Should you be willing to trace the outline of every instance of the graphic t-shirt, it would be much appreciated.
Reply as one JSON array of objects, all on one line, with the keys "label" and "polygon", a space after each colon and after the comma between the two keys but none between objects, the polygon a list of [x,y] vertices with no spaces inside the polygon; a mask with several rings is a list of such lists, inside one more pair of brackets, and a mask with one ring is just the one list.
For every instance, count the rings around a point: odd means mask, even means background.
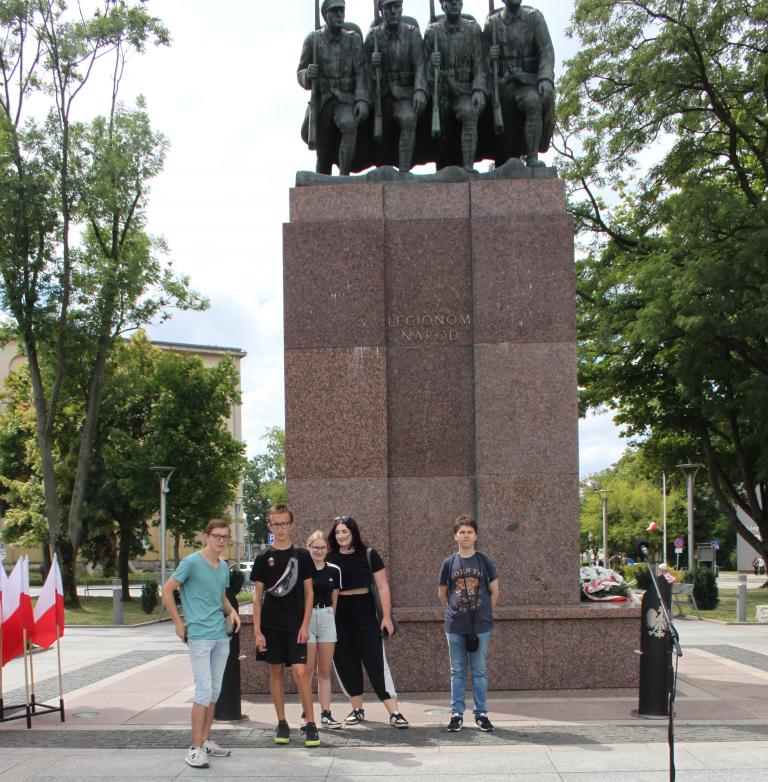
[{"label": "graphic t-shirt", "polygon": [[[251,571],[251,581],[264,583],[264,595],[261,616],[261,628],[290,632],[297,632],[304,618],[304,580],[312,578],[315,567],[308,551],[297,547],[281,550],[269,547],[255,558]],[[274,595],[267,592],[277,585],[285,574],[286,577],[281,588],[276,588]]]},{"label": "graphic t-shirt", "polygon": [[342,589],[342,582],[341,571],[339,567],[333,564],[325,563],[324,567],[320,569],[315,569],[313,577],[314,606],[332,606],[332,591]]},{"label": "graphic t-shirt", "polygon": [[440,570],[439,585],[448,587],[448,601],[445,612],[445,629],[446,633],[468,634],[473,632],[473,626],[470,611],[474,612],[474,633],[488,632],[492,627],[492,608],[488,584],[497,579],[497,573],[492,561],[485,555],[477,552],[466,559],[456,553],[446,558]]},{"label": "graphic t-shirt", "polygon": [[185,557],[171,575],[180,585],[180,592],[188,638],[196,640],[222,640],[227,638],[224,617],[222,600],[225,590],[229,584],[229,570],[226,562],[219,560],[217,567],[213,567],[199,551]]},{"label": "graphic t-shirt", "polygon": [[366,549],[362,548],[349,553],[331,552],[326,556],[327,562],[337,565],[341,570],[343,589],[348,590],[371,587],[371,571],[377,572],[385,568],[383,560],[376,549],[371,548],[371,566],[369,567]]}]

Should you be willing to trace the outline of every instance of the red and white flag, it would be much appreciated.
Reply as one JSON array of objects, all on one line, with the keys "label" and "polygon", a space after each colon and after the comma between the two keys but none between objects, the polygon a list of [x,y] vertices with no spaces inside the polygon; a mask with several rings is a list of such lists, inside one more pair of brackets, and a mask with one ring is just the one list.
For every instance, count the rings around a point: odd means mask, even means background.
[{"label": "red and white flag", "polygon": [[654,531],[660,529],[658,525],[657,525],[655,521],[652,521],[646,528],[646,532],[649,532]]},{"label": "red and white flag", "polygon": [[34,616],[32,606],[29,579],[29,560],[27,556],[23,557],[20,606],[22,614],[22,627],[26,630],[28,639],[30,636],[34,626]]},{"label": "red and white flag", "polygon": [[23,639],[23,620],[21,604],[22,582],[24,565],[23,560],[19,558],[4,586],[2,597],[2,665],[22,654],[24,650]]},{"label": "red and white flag", "polygon": [[2,595],[5,590],[8,579],[6,574],[5,569],[0,561],[0,621],[2,621]]},{"label": "red and white flag", "polygon": [[64,610],[63,587],[57,556],[54,555],[53,561],[42,590],[37,600],[34,612],[34,628],[31,635],[32,642],[38,646],[47,649],[59,638],[64,635]]}]

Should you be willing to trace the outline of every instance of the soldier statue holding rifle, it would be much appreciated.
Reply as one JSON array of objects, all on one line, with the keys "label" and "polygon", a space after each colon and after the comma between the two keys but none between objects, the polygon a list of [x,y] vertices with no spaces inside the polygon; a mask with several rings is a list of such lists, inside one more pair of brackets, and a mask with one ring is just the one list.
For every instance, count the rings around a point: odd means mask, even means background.
[{"label": "soldier statue holding rifle", "polygon": [[425,55],[427,62],[427,78],[433,93],[434,110],[432,132],[437,141],[436,161],[439,168],[453,163],[451,142],[456,124],[460,127],[460,154],[462,167],[471,172],[474,168],[478,137],[478,119],[485,109],[487,98],[486,68],[481,29],[473,19],[462,18],[463,0],[440,0],[445,17],[435,21],[434,2],[431,3],[432,21],[425,33]]},{"label": "soldier statue holding rifle", "polygon": [[545,19],[538,10],[521,4],[523,0],[503,0],[505,8],[488,16],[483,33],[488,55],[492,82],[498,85],[500,107],[503,120],[503,132],[495,141],[497,166],[513,157],[525,157],[527,166],[541,166],[538,155],[548,149],[554,125],[554,50]]},{"label": "soldier statue holding rifle", "polygon": [[[375,106],[374,141],[382,142],[385,129],[395,131],[395,125],[399,128],[398,151],[398,166],[400,171],[409,171],[412,165],[416,138],[417,121],[428,103],[423,41],[417,27],[402,20],[403,0],[374,0],[376,11],[376,21],[365,41],[366,54],[370,63]],[[383,17],[383,21],[379,21],[379,11]]]},{"label": "soldier statue holding rifle", "polygon": [[[345,29],[345,0],[323,0],[320,11],[325,22],[325,26],[310,33],[304,41],[297,73],[299,84],[312,92],[306,125],[305,139],[312,149],[315,144],[317,152],[316,172],[330,175],[334,161],[338,163],[340,174],[348,175],[352,169],[357,142],[358,126],[368,118],[370,100],[367,82],[365,58],[362,38],[356,33]],[[317,10],[318,0],[316,0],[316,28],[319,21]]]}]

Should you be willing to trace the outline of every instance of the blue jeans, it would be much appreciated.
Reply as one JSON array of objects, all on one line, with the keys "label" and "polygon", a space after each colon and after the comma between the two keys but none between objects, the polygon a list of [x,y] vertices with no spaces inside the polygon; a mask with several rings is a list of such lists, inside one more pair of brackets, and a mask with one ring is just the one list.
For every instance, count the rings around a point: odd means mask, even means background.
[{"label": "blue jeans", "polygon": [[487,654],[492,632],[477,633],[480,642],[477,651],[469,653],[466,647],[468,636],[464,634],[446,633],[448,644],[451,673],[451,710],[453,714],[463,715],[465,708],[465,698],[468,658],[472,677],[472,690],[474,705],[473,711],[475,715],[487,712]]},{"label": "blue jeans", "polygon": [[195,687],[193,702],[202,706],[206,707],[218,701],[223,677],[230,648],[230,639],[217,640],[189,639],[188,644],[189,656],[194,677]]}]

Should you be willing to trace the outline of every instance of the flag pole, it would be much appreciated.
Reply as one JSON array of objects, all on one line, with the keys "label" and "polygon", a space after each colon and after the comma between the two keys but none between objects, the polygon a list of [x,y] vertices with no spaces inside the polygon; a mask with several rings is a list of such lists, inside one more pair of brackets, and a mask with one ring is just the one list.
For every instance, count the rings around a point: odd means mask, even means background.
[{"label": "flag pole", "polygon": [[58,620],[56,623],[56,641],[57,653],[58,671],[60,711],[61,717],[61,722],[65,721],[64,703],[63,694],[63,682],[61,666],[60,638],[58,624]]},{"label": "flag pole", "polygon": [[663,546],[662,561],[667,561],[667,506],[666,502],[667,498],[666,493],[666,476],[664,472],[662,474],[662,509],[663,531]]},{"label": "flag pole", "polygon": [[24,664],[25,686],[25,705],[27,729],[31,729],[32,726],[31,721],[30,698],[29,673],[27,665],[27,636],[26,629],[22,629],[23,650]]},{"label": "flag pole", "polygon": [[31,688],[30,703],[31,709],[33,716],[36,712],[35,680],[32,649],[30,643],[30,647],[28,651],[29,655],[29,660],[30,680]]},{"label": "flag pole", "polygon": [[[0,721],[4,721],[4,706],[3,673],[2,659],[0,660]],[[3,619],[1,600],[0,602],[0,656],[2,653],[2,617]],[[2,567],[2,563],[0,563],[0,567]]]}]

